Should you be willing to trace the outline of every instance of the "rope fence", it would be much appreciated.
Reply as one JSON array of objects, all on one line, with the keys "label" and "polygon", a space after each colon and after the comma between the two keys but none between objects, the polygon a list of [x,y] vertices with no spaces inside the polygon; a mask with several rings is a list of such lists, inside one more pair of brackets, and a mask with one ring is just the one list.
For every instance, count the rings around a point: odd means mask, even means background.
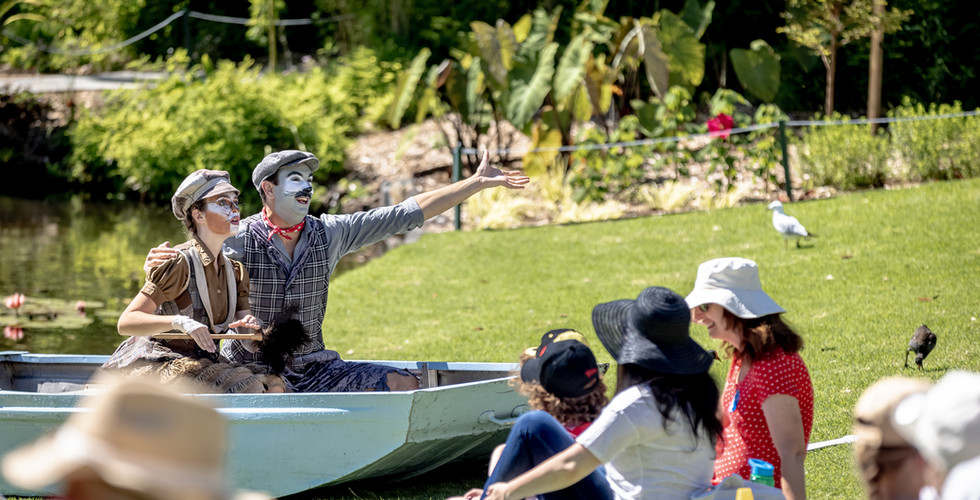
[{"label": "rope fence", "polygon": [[[245,18],[216,15],[184,9],[175,13],[148,29],[124,41],[105,47],[93,49],[63,49],[40,42],[30,40],[13,33],[9,28],[5,28],[0,32],[6,37],[23,45],[35,45],[40,51],[57,55],[82,56],[97,55],[117,50],[133,44],[147,37],[169,25],[181,17],[187,17],[212,22],[250,26],[260,24],[265,25],[269,23],[260,23],[250,18]],[[352,15],[340,15],[322,19],[314,19],[306,18],[273,20],[272,25],[279,27],[290,27],[329,23],[353,17]]]},{"label": "rope fence", "polygon": [[[907,117],[888,117],[872,119],[837,120],[788,120],[729,129],[721,131],[609,143],[525,149],[505,148],[490,150],[490,153],[499,156],[523,156],[530,153],[547,152],[568,152],[584,150],[606,150],[614,148],[629,148],[659,144],[718,137],[721,134],[735,135],[777,128],[781,150],[781,162],[784,169],[786,192],[788,199],[792,201],[792,187],[790,173],[788,149],[787,127],[808,127],[879,124],[958,118],[968,117],[980,115],[980,109],[955,113]],[[462,177],[461,155],[475,155],[479,153],[478,149],[465,147],[459,144],[453,149],[453,158],[452,181],[459,181]],[[455,210],[455,230],[461,230],[461,205],[456,205]]]}]

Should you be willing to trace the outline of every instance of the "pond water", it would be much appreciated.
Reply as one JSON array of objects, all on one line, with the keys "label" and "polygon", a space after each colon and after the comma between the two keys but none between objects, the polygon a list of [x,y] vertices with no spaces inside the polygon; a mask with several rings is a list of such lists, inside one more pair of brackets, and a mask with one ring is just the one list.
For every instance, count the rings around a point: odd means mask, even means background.
[{"label": "pond water", "polygon": [[[5,332],[0,341],[0,350],[24,350],[39,353],[110,354],[122,339],[116,331],[115,325],[119,315],[143,284],[142,264],[148,250],[164,241],[175,244],[185,241],[182,225],[173,217],[169,206],[128,203],[93,203],[76,198],[62,201],[41,201],[0,197],[0,299],[20,292],[26,297],[24,305],[15,312],[0,302],[0,327]],[[338,271],[355,265],[353,258],[346,258],[338,264]],[[243,207],[243,214],[255,213],[259,207]]]}]

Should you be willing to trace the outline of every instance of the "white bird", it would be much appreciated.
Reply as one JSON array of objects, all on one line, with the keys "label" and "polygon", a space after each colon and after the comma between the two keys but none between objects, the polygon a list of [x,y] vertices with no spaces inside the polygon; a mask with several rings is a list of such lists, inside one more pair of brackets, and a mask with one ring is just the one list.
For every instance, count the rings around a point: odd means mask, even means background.
[{"label": "white bird", "polygon": [[796,246],[799,247],[801,238],[817,237],[816,235],[808,232],[800,222],[795,217],[785,214],[781,201],[773,201],[768,206],[768,210],[773,210],[773,216],[772,220],[774,228],[784,237],[784,241],[788,248],[788,239],[796,239]]}]

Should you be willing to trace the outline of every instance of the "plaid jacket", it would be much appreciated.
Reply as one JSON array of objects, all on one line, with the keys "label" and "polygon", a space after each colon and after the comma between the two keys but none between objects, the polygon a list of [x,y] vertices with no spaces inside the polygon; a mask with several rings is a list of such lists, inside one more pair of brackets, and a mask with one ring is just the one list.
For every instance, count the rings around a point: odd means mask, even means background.
[{"label": "plaid jacket", "polygon": [[[329,278],[342,256],[389,237],[421,226],[424,221],[421,210],[413,197],[397,205],[346,215],[323,215],[319,218],[307,215],[301,237],[307,242],[300,254],[294,255],[292,263],[286,262],[269,238],[269,229],[258,214],[242,220],[238,235],[226,241],[225,255],[242,262],[248,272],[251,284],[250,301],[251,313],[266,325],[278,320],[277,315],[289,305],[298,305],[298,316],[308,335],[307,341],[295,355],[309,354],[326,349],[321,333],[328,298]],[[247,351],[238,340],[224,342],[222,354],[235,361],[254,361],[258,356]]]}]

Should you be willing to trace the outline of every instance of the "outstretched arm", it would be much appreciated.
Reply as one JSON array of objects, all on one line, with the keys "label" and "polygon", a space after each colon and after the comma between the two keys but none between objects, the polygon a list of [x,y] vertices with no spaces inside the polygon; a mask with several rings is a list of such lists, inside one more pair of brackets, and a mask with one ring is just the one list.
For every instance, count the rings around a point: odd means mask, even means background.
[{"label": "outstretched arm", "polygon": [[522,189],[529,181],[528,177],[517,172],[505,172],[489,165],[489,151],[484,151],[483,158],[476,171],[471,177],[438,189],[417,195],[414,198],[422,210],[424,219],[428,219],[444,212],[462,202],[474,194],[484,189],[501,186],[511,189]]}]

